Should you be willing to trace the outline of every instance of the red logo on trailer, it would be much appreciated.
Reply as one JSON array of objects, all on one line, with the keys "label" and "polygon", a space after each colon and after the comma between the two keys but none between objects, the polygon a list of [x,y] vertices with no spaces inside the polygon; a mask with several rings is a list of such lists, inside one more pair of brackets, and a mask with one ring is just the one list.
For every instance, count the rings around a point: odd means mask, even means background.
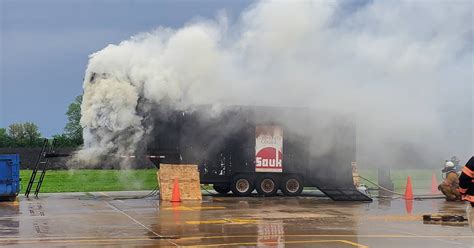
[{"label": "red logo on trailer", "polygon": [[283,144],[283,132],[281,127],[277,126],[257,126],[256,129],[256,172],[282,172]]}]

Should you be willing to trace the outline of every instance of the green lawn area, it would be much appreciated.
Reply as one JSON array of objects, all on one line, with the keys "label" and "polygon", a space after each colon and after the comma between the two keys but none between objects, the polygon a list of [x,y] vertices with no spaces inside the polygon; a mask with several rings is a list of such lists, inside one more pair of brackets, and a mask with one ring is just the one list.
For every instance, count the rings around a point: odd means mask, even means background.
[{"label": "green lawn area", "polygon": [[[42,193],[53,192],[82,192],[105,191],[138,190],[152,190],[157,186],[156,169],[130,170],[90,170],[82,169],[80,170],[53,170],[47,171],[41,190]],[[391,171],[391,175],[396,191],[403,192],[406,184],[407,176],[410,175],[412,179],[413,188],[422,191],[429,191],[431,186],[431,179],[433,172],[437,176],[438,184],[442,180],[440,170],[418,169],[404,170],[398,169]],[[373,169],[363,169],[358,171],[360,175],[377,182],[377,170]],[[22,193],[26,188],[31,174],[31,170],[21,170],[20,175],[22,179]],[[372,188],[372,185],[362,180],[363,183]],[[38,173],[37,178],[40,178]]]},{"label": "green lawn area", "polygon": [[[53,170],[47,171],[42,186],[41,191],[42,193],[53,192],[81,192],[104,191],[137,190],[151,190],[155,188],[157,184],[156,169],[128,170],[90,170],[83,169],[79,170]],[[22,187],[20,192],[24,193],[31,175],[32,170],[21,170],[20,173]],[[40,171],[35,178],[39,179]],[[32,191],[34,192],[34,187]]]},{"label": "green lawn area", "polygon": [[[430,190],[431,186],[432,174],[434,173],[436,176],[438,184],[443,180],[442,178],[441,169],[437,170],[429,169],[392,169],[391,172],[391,178],[394,185],[395,190],[402,193],[405,189],[408,175],[410,176],[412,181],[412,185],[414,189],[424,190],[422,189]],[[358,171],[360,175],[369,179],[377,183],[377,169],[362,169]],[[362,180],[363,183],[372,188],[374,186]]]}]

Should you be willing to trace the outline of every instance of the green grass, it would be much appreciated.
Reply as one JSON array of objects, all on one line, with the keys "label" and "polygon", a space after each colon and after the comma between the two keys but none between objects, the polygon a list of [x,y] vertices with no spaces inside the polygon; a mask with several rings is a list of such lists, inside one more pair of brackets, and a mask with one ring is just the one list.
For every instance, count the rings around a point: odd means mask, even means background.
[{"label": "green grass", "polygon": [[[413,189],[424,190],[430,191],[431,187],[432,174],[434,173],[436,176],[438,184],[443,180],[442,175],[440,170],[426,169],[392,169],[391,172],[391,178],[394,185],[395,190],[401,192],[405,189],[408,175],[411,177]],[[369,179],[377,183],[377,169],[362,169],[358,171],[360,175]],[[373,185],[362,180],[363,183],[370,187]]]},{"label": "green grass", "polygon": [[[157,183],[156,173],[156,169],[130,170],[87,170],[53,170],[47,171],[42,185],[41,192],[43,193],[54,192],[82,192],[105,191],[138,190],[151,190],[156,187]],[[24,193],[32,172],[31,170],[21,170],[20,173],[22,189],[20,190]],[[36,177],[38,180],[40,174],[38,173]]]},{"label": "green grass", "polygon": [[[130,170],[90,170],[83,169],[79,170],[53,170],[47,171],[41,190],[42,193],[53,192],[82,192],[105,191],[138,190],[151,190],[156,187],[157,183],[156,174],[156,169]],[[412,179],[413,189],[420,191],[429,191],[431,187],[431,179],[433,172],[437,177],[438,184],[442,180],[440,170],[418,169],[404,170],[398,169],[391,171],[391,175],[396,191],[401,192],[405,189],[408,174]],[[359,174],[377,183],[377,169],[360,169]],[[21,174],[22,194],[25,190],[31,175],[31,170],[23,170],[19,173]],[[374,186],[362,180],[363,183],[372,188]],[[37,178],[40,178],[38,173]]]}]

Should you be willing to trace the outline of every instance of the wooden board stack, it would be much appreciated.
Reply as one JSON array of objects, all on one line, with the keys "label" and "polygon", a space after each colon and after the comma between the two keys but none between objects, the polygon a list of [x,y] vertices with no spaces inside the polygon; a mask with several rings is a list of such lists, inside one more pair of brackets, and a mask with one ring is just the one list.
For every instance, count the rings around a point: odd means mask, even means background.
[{"label": "wooden board stack", "polygon": [[167,201],[171,200],[173,188],[174,179],[178,178],[181,200],[202,200],[202,197],[200,185],[199,173],[197,165],[189,164],[161,164],[157,175],[160,188],[160,200]]}]

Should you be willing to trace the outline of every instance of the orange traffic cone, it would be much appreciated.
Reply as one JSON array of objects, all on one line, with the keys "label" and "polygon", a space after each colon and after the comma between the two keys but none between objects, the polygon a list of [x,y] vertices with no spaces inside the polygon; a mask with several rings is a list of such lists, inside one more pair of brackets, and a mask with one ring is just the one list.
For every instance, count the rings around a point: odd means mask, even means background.
[{"label": "orange traffic cone", "polygon": [[431,191],[432,194],[437,194],[438,192],[438,185],[435,173],[433,173],[432,176]]},{"label": "orange traffic cone", "polygon": [[177,177],[174,179],[172,195],[171,199],[171,202],[181,202],[179,186],[178,178]]},{"label": "orange traffic cone", "polygon": [[403,197],[407,200],[413,200],[413,194],[412,187],[411,178],[412,177],[408,176],[407,181],[405,193],[405,197]]}]

